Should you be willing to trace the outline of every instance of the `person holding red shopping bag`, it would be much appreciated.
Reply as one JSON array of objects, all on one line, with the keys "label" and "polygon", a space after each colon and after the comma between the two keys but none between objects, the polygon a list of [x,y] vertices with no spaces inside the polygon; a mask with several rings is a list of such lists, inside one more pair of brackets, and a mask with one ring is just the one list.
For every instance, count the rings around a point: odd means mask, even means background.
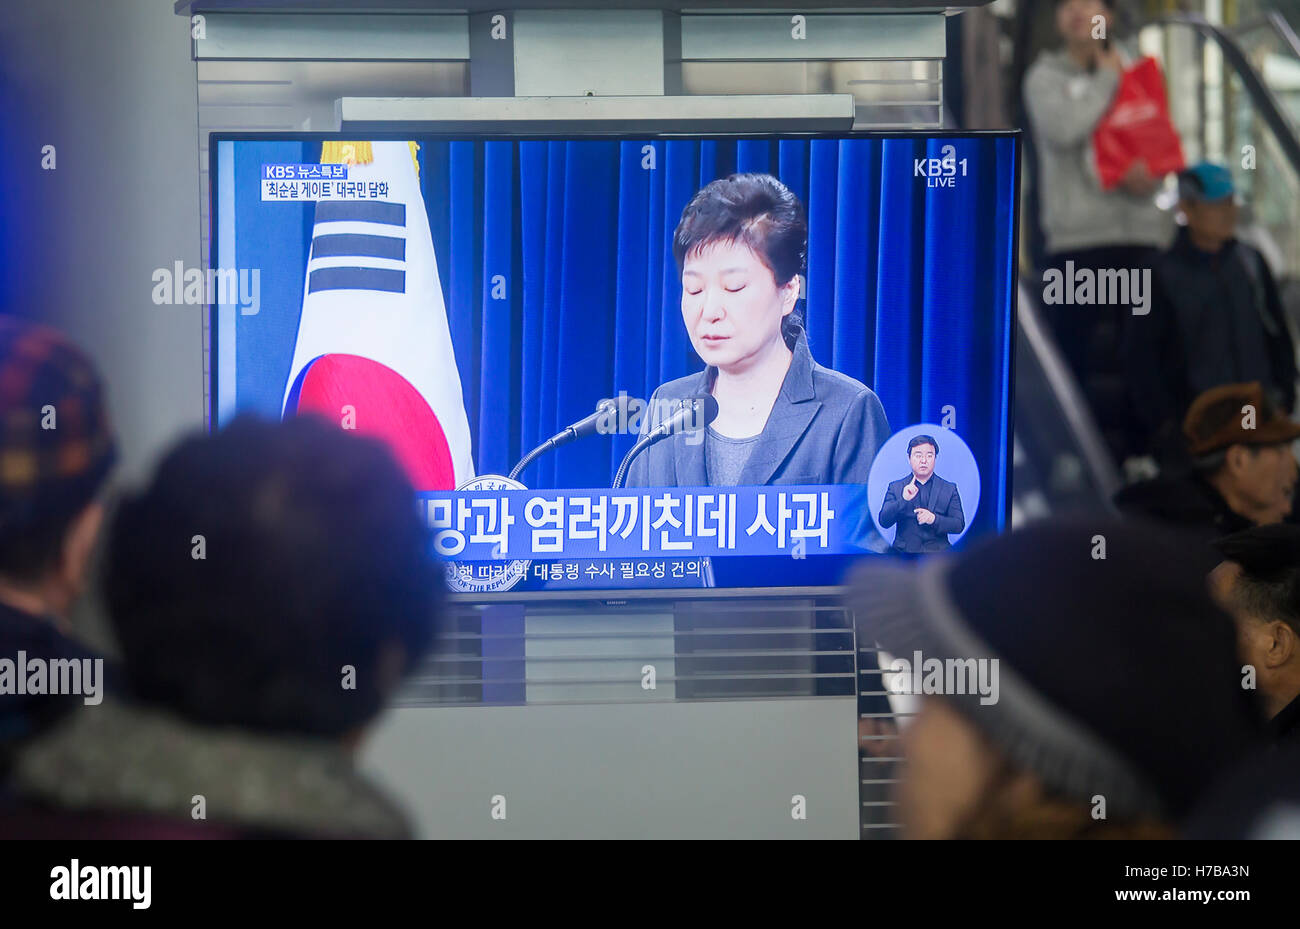
[{"label": "person holding red shopping bag", "polygon": [[[1038,159],[1041,222],[1046,239],[1045,281],[1058,280],[1074,299],[1063,300],[1043,289],[1048,319],[1118,464],[1145,446],[1144,438],[1126,403],[1121,355],[1127,318],[1149,307],[1148,270],[1173,235],[1173,217],[1158,207],[1153,198],[1166,174],[1182,165],[1156,66],[1156,86],[1150,81],[1154,61],[1129,59],[1113,42],[1116,9],[1112,0],[1057,0],[1055,21],[1064,46],[1041,54],[1027,74],[1023,92]],[[1096,286],[1081,290],[1074,286],[1091,271],[1093,281],[1102,280],[1098,272],[1121,272],[1124,280],[1135,284],[1122,301]]]}]

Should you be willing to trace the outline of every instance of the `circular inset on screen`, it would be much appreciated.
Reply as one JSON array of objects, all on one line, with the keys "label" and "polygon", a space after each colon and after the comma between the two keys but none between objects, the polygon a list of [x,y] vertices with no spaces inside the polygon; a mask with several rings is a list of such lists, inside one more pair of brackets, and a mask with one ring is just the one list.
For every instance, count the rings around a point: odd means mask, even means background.
[{"label": "circular inset on screen", "polygon": [[895,553],[918,554],[947,551],[966,534],[978,509],[981,485],[978,465],[968,445],[953,431],[934,424],[920,424],[905,428],[891,437],[881,448],[872,464],[868,477],[868,498],[874,523]]}]

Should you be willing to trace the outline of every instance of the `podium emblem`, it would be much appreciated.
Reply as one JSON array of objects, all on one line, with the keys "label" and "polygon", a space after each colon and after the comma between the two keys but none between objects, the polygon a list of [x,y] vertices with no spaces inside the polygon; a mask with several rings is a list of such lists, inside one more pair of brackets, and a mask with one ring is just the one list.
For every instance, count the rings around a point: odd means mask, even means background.
[{"label": "podium emblem", "polygon": [[[525,559],[500,559],[487,563],[458,563],[451,562],[446,565],[446,579],[449,590],[456,593],[502,592],[511,589],[526,577],[531,560]],[[527,490],[524,484],[505,476],[488,474],[473,478],[456,487],[458,491],[478,491]]]}]

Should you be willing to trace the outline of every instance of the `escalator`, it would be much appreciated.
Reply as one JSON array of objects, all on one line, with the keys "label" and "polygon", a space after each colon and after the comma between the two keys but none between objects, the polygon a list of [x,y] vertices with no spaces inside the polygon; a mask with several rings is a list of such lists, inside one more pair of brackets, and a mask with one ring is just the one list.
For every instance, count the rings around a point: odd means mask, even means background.
[{"label": "escalator", "polygon": [[1143,52],[1160,57],[1168,82],[1171,111],[1189,161],[1212,160],[1229,166],[1243,201],[1242,238],[1261,248],[1280,281],[1300,280],[1300,99],[1300,42],[1287,20],[1276,12],[1231,28],[1217,25],[1193,14],[1166,16],[1145,27],[1138,38]]},{"label": "escalator", "polygon": [[[1139,52],[1160,59],[1168,84],[1171,112],[1189,163],[1210,159],[1231,168],[1242,202],[1240,237],[1264,253],[1279,283],[1294,333],[1300,331],[1300,38],[1288,18],[1269,10],[1229,28],[1192,14],[1166,15],[1138,31]],[[1022,259],[1016,370],[1013,526],[1050,514],[1076,510],[1104,513],[1111,509],[1110,498],[1123,482],[1079,393],[1078,385],[1062,361],[1044,321],[1033,246],[1029,245]],[[1033,214],[1032,155],[1025,153],[1032,187],[1024,192],[1027,243],[1034,242],[1037,217]],[[1177,187],[1171,178],[1157,198],[1163,209],[1175,209]]]}]

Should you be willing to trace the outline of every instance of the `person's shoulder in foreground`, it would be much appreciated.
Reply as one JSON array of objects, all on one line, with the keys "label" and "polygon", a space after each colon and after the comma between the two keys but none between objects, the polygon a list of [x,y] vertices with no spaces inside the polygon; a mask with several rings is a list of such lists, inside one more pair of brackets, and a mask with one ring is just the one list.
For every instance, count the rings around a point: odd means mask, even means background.
[{"label": "person's shoulder in foreground", "polygon": [[1206,840],[1300,840],[1300,745],[1281,745],[1274,751],[1250,757],[1202,799],[1182,830],[1184,838]]},{"label": "person's shoulder in foreground", "polygon": [[326,837],[404,837],[410,832],[400,810],[357,771],[353,757],[357,744],[399,683],[429,649],[442,601],[442,579],[409,482],[384,446],[318,420],[302,418],[280,423],[238,420],[219,433],[186,439],[165,458],[148,487],[124,500],[110,530],[105,583],[108,606],[134,699],[80,708],[26,748],[14,769],[13,788],[27,803],[26,828],[60,830],[71,815],[112,834],[129,835],[157,828],[158,822],[191,824],[197,834]]},{"label": "person's shoulder in foreground", "polygon": [[[44,681],[51,667],[67,668],[66,662],[78,662],[78,672],[76,686],[85,691],[101,689],[112,670],[92,649],[74,637],[67,616],[83,590],[103,511],[98,499],[117,455],[100,379],[88,357],[52,328],[0,314],[0,659],[13,664],[13,676],[27,678],[34,667]],[[86,695],[16,687],[12,680],[0,690],[0,773],[12,752]]]}]

